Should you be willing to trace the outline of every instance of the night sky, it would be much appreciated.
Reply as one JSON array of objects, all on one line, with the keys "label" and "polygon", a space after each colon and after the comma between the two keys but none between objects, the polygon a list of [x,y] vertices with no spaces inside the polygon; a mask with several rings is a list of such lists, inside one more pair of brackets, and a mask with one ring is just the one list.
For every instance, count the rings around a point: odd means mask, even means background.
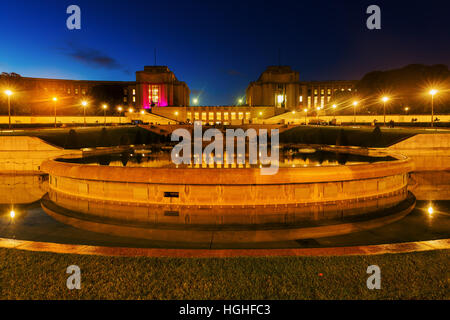
[{"label": "night sky", "polygon": [[[450,1],[416,1],[412,0],[368,1],[331,0],[327,1],[186,1],[48,0],[0,0],[0,72],[14,72],[30,77],[94,80],[135,80],[135,71],[154,64],[154,48],[157,47],[157,65],[168,65],[180,81],[186,81],[191,90],[191,98],[200,95],[200,105],[234,105],[238,97],[244,96],[248,83],[257,79],[267,66],[278,64],[280,50],[281,64],[291,66],[300,73],[301,80],[337,80],[360,79],[366,72],[400,67],[413,63],[450,65]],[[372,4],[380,5],[382,14],[382,29],[373,31],[366,29],[366,8]],[[71,30],[66,29],[66,7],[74,3],[81,7],[82,30]]]}]

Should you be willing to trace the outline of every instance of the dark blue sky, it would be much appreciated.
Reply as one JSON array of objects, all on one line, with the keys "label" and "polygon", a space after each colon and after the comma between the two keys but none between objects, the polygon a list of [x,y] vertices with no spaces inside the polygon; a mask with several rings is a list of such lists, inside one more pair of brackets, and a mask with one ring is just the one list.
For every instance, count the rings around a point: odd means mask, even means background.
[{"label": "dark blue sky", "polygon": [[[200,105],[219,105],[234,104],[238,96],[243,96],[249,82],[255,80],[268,65],[278,64],[278,50],[281,50],[281,64],[290,65],[299,72],[302,80],[360,79],[367,71],[395,68],[414,63],[450,65],[450,6],[447,0],[416,1],[412,0],[368,1],[331,0],[327,1],[187,1],[49,0],[0,0],[0,72],[16,72],[24,76],[100,80],[135,80],[134,72],[154,63],[154,48],[157,47],[157,64],[169,66],[180,80],[187,82],[193,96],[201,92]],[[371,4],[378,4],[382,11],[382,30],[371,31],[366,28],[366,8]],[[82,30],[71,31],[66,28],[66,8],[72,4],[80,5],[82,13]]]}]

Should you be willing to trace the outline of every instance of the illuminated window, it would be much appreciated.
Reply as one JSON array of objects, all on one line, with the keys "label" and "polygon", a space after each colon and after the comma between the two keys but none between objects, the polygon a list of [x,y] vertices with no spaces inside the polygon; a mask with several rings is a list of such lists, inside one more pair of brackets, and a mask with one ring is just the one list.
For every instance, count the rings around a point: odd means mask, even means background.
[{"label": "illuminated window", "polygon": [[209,117],[209,120],[214,120],[214,112],[209,112],[209,116],[208,114]]},{"label": "illuminated window", "polygon": [[82,95],[86,95],[86,89],[82,88],[81,91]]},{"label": "illuminated window", "polygon": [[200,120],[200,117],[199,112],[195,112],[194,115],[195,119],[193,120]]},{"label": "illuminated window", "polygon": [[300,95],[299,100],[301,102],[303,102],[303,97],[304,96]]},{"label": "illuminated window", "polygon": [[321,89],[321,95],[324,95],[324,89]]},{"label": "illuminated window", "polygon": [[307,100],[309,101],[307,101],[308,107],[311,107],[311,96],[308,96]]},{"label": "illuminated window", "polygon": [[243,112],[239,112],[238,114],[239,120],[245,119],[244,118],[244,113]]},{"label": "illuminated window", "polygon": [[227,111],[225,114],[224,112],[224,116],[223,119],[225,120],[229,120],[229,115]]},{"label": "illuminated window", "polygon": [[328,89],[327,91],[328,95],[331,95],[331,89]]},{"label": "illuminated window", "polygon": [[250,120],[251,118],[251,113],[250,112],[246,112],[245,115],[245,119]]},{"label": "illuminated window", "polygon": [[123,102],[127,102],[128,100],[126,96],[123,98]]},{"label": "illuminated window", "polygon": [[207,120],[207,113],[206,112],[202,112],[202,120],[205,121]]},{"label": "illuminated window", "polygon": [[314,97],[314,106],[317,106],[318,101],[318,97]]},{"label": "illuminated window", "polygon": [[75,88],[75,93],[77,96],[79,92],[78,88]]},{"label": "illuminated window", "polygon": [[321,99],[321,107],[324,107],[324,98],[326,97],[322,96]]},{"label": "illuminated window", "polygon": [[137,97],[133,96],[133,102],[136,102],[136,98]]},{"label": "illuminated window", "polygon": [[133,96],[134,95],[136,94],[136,90],[134,88],[132,91]]},{"label": "illuminated window", "polygon": [[67,90],[67,94],[71,94],[71,89],[69,87]]},{"label": "illuminated window", "polygon": [[220,121],[222,117],[221,118],[221,114],[222,113],[218,112],[216,114],[216,120],[219,120]]},{"label": "illuminated window", "polygon": [[160,90],[158,85],[150,85],[149,88],[149,100],[152,105],[159,105],[159,100],[160,102],[159,96]]},{"label": "illuminated window", "polygon": [[317,95],[318,94],[318,90],[316,88],[314,91],[314,95]]},{"label": "illuminated window", "polygon": [[236,120],[236,113],[235,112],[231,112],[231,120]]},{"label": "illuminated window", "polygon": [[330,102],[331,98],[331,96],[328,96],[327,98],[327,102]]},{"label": "illuminated window", "polygon": [[192,119],[192,112],[187,112],[187,120],[191,121]]}]

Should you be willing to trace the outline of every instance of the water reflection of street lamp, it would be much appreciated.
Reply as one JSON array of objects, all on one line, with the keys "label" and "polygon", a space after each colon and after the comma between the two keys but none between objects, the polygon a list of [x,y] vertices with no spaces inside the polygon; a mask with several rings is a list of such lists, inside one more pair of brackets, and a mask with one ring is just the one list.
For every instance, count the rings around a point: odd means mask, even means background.
[{"label": "water reflection of street lamp", "polygon": [[86,126],[86,108],[88,104],[87,101],[82,101],[82,105],[84,110],[84,126]]},{"label": "water reflection of street lamp", "polygon": [[435,89],[431,89],[429,92],[429,93],[431,96],[431,127],[435,126],[434,125],[434,96],[438,91]]},{"label": "water reflection of street lamp", "polygon": [[384,122],[384,126],[386,126],[386,104],[388,100],[389,102],[389,98],[385,96],[382,98],[383,104],[383,108]]},{"label": "water reflection of street lamp", "polygon": [[9,129],[11,129],[11,113],[10,96],[14,93],[10,90],[6,90],[3,92],[7,95],[8,99],[8,106],[9,122]]}]

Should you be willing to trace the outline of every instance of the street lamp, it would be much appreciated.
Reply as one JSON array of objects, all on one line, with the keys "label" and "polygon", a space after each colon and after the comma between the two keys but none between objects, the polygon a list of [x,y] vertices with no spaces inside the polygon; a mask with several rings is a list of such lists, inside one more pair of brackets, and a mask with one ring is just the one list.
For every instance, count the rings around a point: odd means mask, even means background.
[{"label": "street lamp", "polygon": [[238,101],[239,105],[242,105],[243,101],[243,100],[241,97]]},{"label": "street lamp", "polygon": [[193,98],[193,104],[196,105],[197,105],[199,100],[197,99],[199,98]]},{"label": "street lamp", "polygon": [[88,104],[87,101],[82,101],[82,103],[81,103],[83,107],[84,111],[84,126],[86,126],[86,108]]},{"label": "street lamp", "polygon": [[8,99],[8,106],[9,122],[9,129],[11,129],[11,111],[10,100],[10,96],[14,93],[10,90],[6,90],[3,92],[7,95]]},{"label": "street lamp", "polygon": [[354,124],[356,124],[356,107],[358,104],[358,102],[356,101],[353,102],[354,112]]},{"label": "street lamp", "polygon": [[431,127],[435,126],[434,125],[434,96],[438,91],[435,89],[431,89],[429,92],[429,93],[431,96]]},{"label": "street lamp", "polygon": [[336,119],[335,115],[337,106],[338,105],[334,104],[332,105],[333,111],[333,118]]},{"label": "street lamp", "polygon": [[57,120],[56,122],[56,102],[58,101],[57,97],[53,97],[52,99],[54,104],[54,127],[56,128],[57,125],[56,124]]},{"label": "street lamp", "polygon": [[386,104],[388,100],[389,102],[389,97],[385,96],[382,98],[383,104],[383,108],[384,122],[384,126],[386,126]]},{"label": "street lamp", "polygon": [[306,107],[303,111],[305,112],[305,125],[307,125],[307,116],[308,110]]},{"label": "street lamp", "polygon": [[405,107],[404,109],[406,114],[408,113],[409,109],[409,107]]},{"label": "street lamp", "polygon": [[104,111],[104,126],[106,126],[106,111],[108,107],[105,103],[102,107]]},{"label": "street lamp", "polygon": [[121,123],[121,113],[123,109],[120,105],[117,109],[119,112],[119,126]]}]

